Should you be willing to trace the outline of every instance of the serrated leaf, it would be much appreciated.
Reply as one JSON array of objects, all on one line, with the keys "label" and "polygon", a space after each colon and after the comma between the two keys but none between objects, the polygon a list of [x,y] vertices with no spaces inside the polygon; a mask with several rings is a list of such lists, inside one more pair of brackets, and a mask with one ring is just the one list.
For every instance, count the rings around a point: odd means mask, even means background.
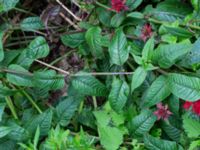
[{"label": "serrated leaf", "polygon": [[0,62],[4,59],[4,55],[3,44],[3,38],[4,32],[2,31],[0,31]]},{"label": "serrated leaf", "polygon": [[171,92],[170,91],[167,85],[167,79],[163,76],[159,76],[151,85],[144,94],[142,98],[143,100],[143,106],[146,107],[150,107],[158,103],[163,100],[170,95]]},{"label": "serrated leaf", "polygon": [[108,98],[111,106],[113,110],[115,110],[117,112],[121,112],[126,103],[127,99],[128,99],[129,91],[129,87],[127,83],[126,82],[116,78],[113,80],[112,87],[112,88]]},{"label": "serrated leaf", "polygon": [[129,50],[126,46],[127,44],[127,40],[125,35],[122,30],[123,29],[118,29],[112,39],[109,47],[109,51],[111,62],[112,63],[118,65],[123,65],[126,61],[128,58],[129,54]]},{"label": "serrated leaf", "polygon": [[176,142],[169,141],[156,138],[148,134],[144,136],[144,141],[145,147],[149,149],[150,150],[178,150],[178,144],[177,146]]},{"label": "serrated leaf", "polygon": [[153,111],[147,110],[142,111],[138,116],[137,116],[132,119],[129,123],[129,129],[130,133],[134,136],[141,136],[148,132],[152,127],[157,119],[155,115],[151,112]]},{"label": "serrated leaf", "polygon": [[156,62],[163,68],[168,68],[172,66],[174,64],[184,56],[191,50],[192,46],[192,44],[188,43],[179,43],[177,44],[171,44],[165,45],[161,45],[154,51],[153,58],[154,62]]},{"label": "serrated leaf", "polygon": [[79,105],[81,101],[81,97],[73,96],[68,96],[70,97],[66,97],[62,98],[62,100],[56,107],[56,114],[57,118],[56,116],[57,123],[58,123],[62,126],[67,126],[69,123],[75,112],[78,108]]},{"label": "serrated leaf", "polygon": [[151,59],[153,54],[154,44],[154,38],[150,38],[146,43],[144,46],[143,50],[142,51],[142,59],[146,61],[152,60]]},{"label": "serrated leaf", "polygon": [[[0,0],[0,5],[2,3],[3,8],[2,11],[6,12],[14,8],[19,1],[20,0]],[[0,12],[1,12],[1,11],[0,10]]]},{"label": "serrated leaf", "polygon": [[39,36],[37,37],[32,41],[31,42],[28,47],[26,51],[26,54],[28,58],[33,59],[37,59],[45,57],[49,54],[49,47],[44,37]]},{"label": "serrated leaf", "polygon": [[90,48],[91,52],[92,53],[94,57],[99,58],[103,58],[104,56],[103,50],[101,46],[101,37],[102,39],[101,32],[101,28],[99,27],[93,27],[91,28],[87,31],[85,36],[86,38],[86,40]]},{"label": "serrated leaf", "polygon": [[168,75],[168,86],[171,92],[178,97],[184,100],[191,101],[195,101],[199,99],[200,99],[200,79],[196,77],[192,77],[180,74],[172,73]]},{"label": "serrated leaf", "polygon": [[8,81],[16,85],[20,86],[33,87],[32,78],[32,76],[29,76],[29,72],[25,69],[22,67],[18,65],[12,64],[14,65],[10,65],[8,68],[8,69],[18,72],[20,72],[20,74],[17,74],[7,73],[7,77],[6,75]]},{"label": "serrated leaf", "polygon": [[193,120],[195,119],[189,118],[189,117],[185,115],[184,117],[183,115],[183,127],[188,136],[188,137],[193,138],[197,138],[200,134],[200,125],[199,121]]},{"label": "serrated leaf", "polygon": [[134,74],[132,76],[131,88],[131,92],[132,92],[141,85],[144,81],[147,75],[147,71],[143,68],[142,67],[138,67],[134,72]]},{"label": "serrated leaf", "polygon": [[63,35],[62,34],[61,39],[64,45],[69,46],[71,48],[75,48],[79,46],[80,44],[84,42],[85,38],[85,33],[77,33],[73,34],[69,34]]},{"label": "serrated leaf", "polygon": [[20,28],[25,31],[30,31],[42,29],[44,26],[40,18],[41,17],[27,17],[29,18],[25,18],[20,24]]},{"label": "serrated leaf", "polygon": [[84,95],[99,96],[106,96],[107,93],[107,89],[104,84],[103,84],[98,80],[94,77],[92,76],[82,76],[80,77],[75,77],[72,81],[72,85],[77,92]]}]

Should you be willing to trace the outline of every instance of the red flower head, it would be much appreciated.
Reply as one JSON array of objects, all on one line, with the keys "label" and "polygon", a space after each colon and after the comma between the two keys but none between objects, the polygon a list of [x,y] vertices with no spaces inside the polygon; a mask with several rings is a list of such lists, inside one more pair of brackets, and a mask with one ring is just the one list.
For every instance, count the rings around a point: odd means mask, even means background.
[{"label": "red flower head", "polygon": [[183,104],[183,108],[187,110],[190,110],[188,109],[192,108],[192,112],[198,115],[199,117],[200,115],[200,100],[198,100],[194,102],[187,101]]},{"label": "red flower head", "polygon": [[111,0],[112,9],[116,11],[117,12],[119,12],[123,10],[127,10],[129,8],[125,5],[126,1],[127,0]]},{"label": "red flower head", "polygon": [[157,106],[157,111],[154,112],[154,115],[156,115],[158,120],[163,119],[163,120],[167,120],[172,113],[172,111],[171,113],[168,109],[168,105],[163,106],[162,103],[158,103]]},{"label": "red flower head", "polygon": [[152,28],[150,24],[145,24],[142,29],[141,34],[141,38],[144,42],[149,38],[152,36],[153,32],[152,33]]}]

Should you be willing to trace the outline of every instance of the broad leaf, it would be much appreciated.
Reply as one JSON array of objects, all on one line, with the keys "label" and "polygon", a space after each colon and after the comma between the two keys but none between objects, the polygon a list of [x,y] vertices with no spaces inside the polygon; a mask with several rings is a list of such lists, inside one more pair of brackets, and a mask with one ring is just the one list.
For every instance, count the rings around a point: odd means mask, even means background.
[{"label": "broad leaf", "polygon": [[167,86],[167,79],[163,76],[161,76],[157,78],[148,89],[144,94],[142,98],[143,100],[143,106],[146,107],[150,107],[158,103],[163,100],[170,95],[171,92],[170,91],[168,87]]},{"label": "broad leaf", "polygon": [[116,13],[111,19],[111,26],[116,28],[120,26],[124,20],[125,19],[125,15],[122,13]]},{"label": "broad leaf", "polygon": [[128,99],[129,91],[129,87],[127,83],[126,82],[116,78],[113,80],[112,87],[112,88],[108,98],[111,106],[116,112],[121,112],[126,103],[127,99]]},{"label": "broad leaf", "polygon": [[143,69],[145,68],[139,67],[135,70],[135,71],[133,75],[132,76],[131,88],[131,92],[132,92],[141,85],[144,81],[147,75],[147,71],[145,70]]},{"label": "broad leaf", "polygon": [[157,119],[155,115],[150,110],[146,110],[142,112],[140,112],[142,113],[132,119],[129,123],[129,127],[130,133],[134,136],[141,136],[149,131],[152,127]]},{"label": "broad leaf", "polygon": [[[6,12],[14,8],[19,1],[20,0],[0,0],[0,4],[2,4],[3,8],[2,10],[5,12]],[[1,13],[1,9],[0,11]]]},{"label": "broad leaf", "polygon": [[129,54],[129,50],[126,46],[127,44],[127,40],[125,35],[122,30],[123,29],[118,29],[112,39],[109,47],[109,51],[111,62],[112,63],[118,65],[123,65],[126,61],[128,58]]},{"label": "broad leaf", "polygon": [[101,46],[101,37],[102,39],[101,32],[101,28],[99,27],[94,27],[90,28],[87,32],[85,36],[86,38],[86,40],[90,48],[91,52],[92,53],[94,57],[98,58],[102,58],[104,56],[102,47]]},{"label": "broad leaf", "polygon": [[21,29],[25,31],[30,31],[42,29],[44,26],[40,18],[41,17],[27,17],[29,18],[25,18],[20,24]]},{"label": "broad leaf", "polygon": [[154,38],[150,38],[145,45],[142,52],[142,59],[146,61],[147,61],[151,60],[153,54],[154,44]]},{"label": "broad leaf", "polygon": [[5,126],[1,126],[0,129],[0,138],[4,137],[5,136],[11,132],[12,130],[12,128],[10,127]]},{"label": "broad leaf", "polygon": [[195,101],[199,99],[200,99],[200,79],[196,77],[192,77],[180,74],[172,73],[170,74],[168,74],[168,84],[169,88],[173,94],[180,98],[184,100],[191,101]]},{"label": "broad leaf", "polygon": [[137,8],[143,1],[144,0],[133,0],[135,1],[131,0],[127,0],[127,2],[126,3],[129,9],[129,10],[133,10]]}]

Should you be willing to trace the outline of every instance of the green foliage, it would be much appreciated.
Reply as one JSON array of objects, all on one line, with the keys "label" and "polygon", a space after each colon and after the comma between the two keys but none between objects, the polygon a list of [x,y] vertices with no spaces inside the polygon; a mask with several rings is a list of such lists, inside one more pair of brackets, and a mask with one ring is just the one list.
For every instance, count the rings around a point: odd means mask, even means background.
[{"label": "green foliage", "polygon": [[38,17],[28,17],[30,18],[25,18],[20,24],[21,29],[25,31],[30,31],[42,29],[44,26],[40,18]]}]

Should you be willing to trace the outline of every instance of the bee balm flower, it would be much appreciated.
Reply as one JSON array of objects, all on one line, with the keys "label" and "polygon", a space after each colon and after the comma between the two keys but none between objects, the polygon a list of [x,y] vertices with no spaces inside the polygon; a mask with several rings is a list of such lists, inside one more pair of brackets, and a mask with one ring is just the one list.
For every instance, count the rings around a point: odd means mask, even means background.
[{"label": "bee balm flower", "polygon": [[111,0],[112,9],[116,11],[117,12],[119,12],[123,10],[127,10],[129,8],[125,5],[126,1],[127,0]]},{"label": "bee balm flower", "polygon": [[162,103],[158,103],[157,105],[157,109],[154,113],[154,115],[156,115],[158,120],[163,119],[163,120],[167,120],[172,113],[172,111],[171,113],[168,109],[168,105],[162,105]]},{"label": "bee balm flower", "polygon": [[149,38],[152,36],[153,32],[152,33],[152,28],[150,24],[145,24],[142,29],[141,34],[141,38],[144,42]]},{"label": "bee balm flower", "polygon": [[194,102],[187,101],[183,104],[183,108],[187,110],[189,110],[191,107],[192,112],[199,116],[200,116],[200,100],[198,100]]}]

